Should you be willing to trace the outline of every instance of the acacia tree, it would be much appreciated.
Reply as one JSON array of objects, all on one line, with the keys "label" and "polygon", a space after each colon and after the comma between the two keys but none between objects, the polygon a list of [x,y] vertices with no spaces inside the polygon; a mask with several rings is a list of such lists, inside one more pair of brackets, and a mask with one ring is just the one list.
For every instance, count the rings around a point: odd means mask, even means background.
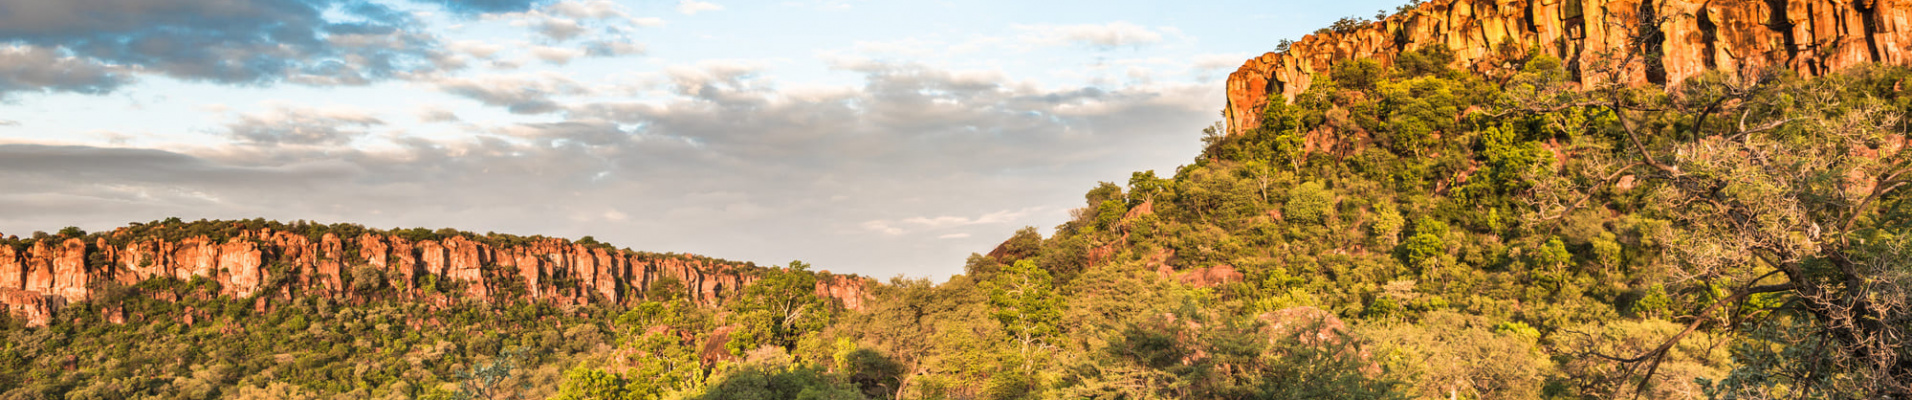
[{"label": "acacia tree", "polygon": [[[1691,319],[1684,330],[1642,354],[1589,354],[1625,364],[1623,377],[1644,390],[1673,345],[1699,329],[1724,329],[1738,334],[1738,371],[1711,389],[1719,396],[1810,398],[1828,396],[1895,397],[1912,394],[1912,360],[1906,349],[1912,313],[1908,308],[1908,234],[1912,234],[1912,212],[1903,209],[1905,184],[1912,183],[1912,159],[1905,151],[1903,104],[1888,103],[1897,90],[1869,90],[1889,87],[1907,71],[1879,68],[1808,80],[1785,79],[1771,73],[1742,78],[1717,73],[1688,80],[1672,92],[1610,84],[1584,94],[1515,104],[1514,109],[1545,114],[1582,112],[1591,117],[1576,120],[1610,139],[1612,151],[1585,150],[1576,175],[1538,185],[1534,197],[1579,200],[1540,203],[1534,222],[1597,208],[1587,200],[1603,194],[1640,214],[1671,221],[1676,228],[1665,233],[1661,266],[1676,283],[1717,293],[1710,303],[1676,319]],[[1631,193],[1619,194],[1618,180],[1637,182]]]}]

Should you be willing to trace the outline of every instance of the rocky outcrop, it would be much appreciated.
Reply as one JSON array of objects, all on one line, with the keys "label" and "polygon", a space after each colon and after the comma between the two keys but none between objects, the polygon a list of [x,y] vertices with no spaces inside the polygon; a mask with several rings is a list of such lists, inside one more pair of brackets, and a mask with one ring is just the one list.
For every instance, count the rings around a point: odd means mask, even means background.
[{"label": "rocky outcrop", "polygon": [[0,308],[31,326],[43,326],[50,322],[55,310],[64,304],[61,298],[25,290],[5,288],[0,288]]},{"label": "rocky outcrop", "polygon": [[1371,59],[1390,65],[1401,53],[1438,45],[1446,46],[1456,57],[1454,66],[1494,78],[1513,73],[1509,61],[1536,51],[1562,58],[1584,88],[1618,79],[1627,83],[1671,85],[1711,69],[1747,75],[1766,68],[1789,69],[1810,77],[1871,62],[1900,65],[1912,62],[1912,0],[1431,0],[1410,11],[1343,32],[1325,32],[1303,37],[1284,52],[1272,52],[1249,60],[1228,78],[1225,117],[1231,134],[1260,127],[1260,113],[1273,98],[1288,102],[1336,64],[1357,59]]},{"label": "rocky outcrop", "polygon": [[86,268],[87,244],[79,239],[69,239],[62,241],[36,241],[31,247],[19,248],[8,246],[0,249],[0,289],[20,290],[45,295],[56,295],[71,300],[84,299],[90,284],[99,278],[99,274]]},{"label": "rocky outcrop", "polygon": [[854,276],[836,275],[824,271],[818,279],[816,289],[816,295],[820,297],[838,299],[847,309],[859,310],[863,309],[867,294],[866,280]]},{"label": "rocky outcrop", "polygon": [[[95,300],[96,291],[108,281],[129,287],[150,279],[168,277],[183,280],[206,279],[218,284],[221,295],[239,298],[291,298],[308,295],[347,299],[376,295],[410,298],[473,299],[484,301],[544,301],[562,305],[641,302],[641,294],[654,283],[667,278],[682,282],[688,299],[705,306],[717,306],[729,295],[757,280],[758,266],[695,256],[645,253],[580,244],[557,238],[517,238],[491,241],[460,235],[431,240],[411,240],[387,233],[365,233],[345,239],[329,232],[315,238],[306,234],[261,229],[243,231],[228,240],[216,240],[202,235],[173,240],[115,232],[100,236],[91,244],[78,238],[33,240],[28,244],[0,244],[0,306],[33,324],[42,324],[64,303]],[[862,309],[870,280],[858,277],[824,274],[815,293],[837,299],[850,309]]]}]

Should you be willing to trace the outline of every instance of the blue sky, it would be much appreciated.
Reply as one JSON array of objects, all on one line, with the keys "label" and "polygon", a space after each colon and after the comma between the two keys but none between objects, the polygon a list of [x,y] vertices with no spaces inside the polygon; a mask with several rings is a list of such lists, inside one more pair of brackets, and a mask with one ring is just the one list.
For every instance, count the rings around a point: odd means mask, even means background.
[{"label": "blue sky", "polygon": [[1165,176],[1198,154],[1200,129],[1219,120],[1223,81],[1242,61],[1347,15],[1371,15],[1398,2],[1197,2],[809,1],[227,0],[0,0],[0,188],[0,233],[20,235],[74,225],[93,231],[162,218],[267,218],[577,237],[584,235],[639,250],[687,252],[767,264],[799,259],[836,272],[941,277],[958,272],[967,253],[987,251],[1019,227],[1060,225],[1096,181],[1124,182],[1132,171],[1154,170]]}]

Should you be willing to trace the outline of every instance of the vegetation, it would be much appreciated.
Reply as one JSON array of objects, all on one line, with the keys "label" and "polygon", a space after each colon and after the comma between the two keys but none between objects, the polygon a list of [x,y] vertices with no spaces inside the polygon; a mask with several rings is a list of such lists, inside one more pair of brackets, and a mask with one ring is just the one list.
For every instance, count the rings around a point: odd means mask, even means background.
[{"label": "vegetation", "polygon": [[[1390,67],[1362,59],[1338,65],[1289,102],[1268,105],[1259,128],[1228,136],[1210,130],[1202,156],[1166,177],[1147,171],[1090,189],[1081,208],[1049,238],[1025,228],[988,255],[971,255],[964,273],[940,284],[900,277],[871,289],[866,309],[850,310],[814,294],[819,275],[800,262],[761,271],[760,281],[708,308],[681,298],[683,282],[658,281],[633,305],[342,303],[311,296],[264,310],[246,299],[221,298],[208,281],[155,280],[106,302],[71,304],[46,328],[5,324],[0,359],[0,398],[300,398],[823,399],[1246,398],[1287,399],[1900,398],[1912,393],[1911,212],[1905,210],[1908,165],[1906,68],[1870,66],[1824,77],[1704,75],[1668,90],[1576,82],[1557,59],[1540,56],[1513,62],[1518,73],[1498,82],[1450,69],[1447,50],[1430,48],[1400,56]],[[134,225],[126,235],[217,235],[220,224]],[[128,324],[103,322],[106,304],[123,304]],[[423,238],[459,232],[394,231]]]}]

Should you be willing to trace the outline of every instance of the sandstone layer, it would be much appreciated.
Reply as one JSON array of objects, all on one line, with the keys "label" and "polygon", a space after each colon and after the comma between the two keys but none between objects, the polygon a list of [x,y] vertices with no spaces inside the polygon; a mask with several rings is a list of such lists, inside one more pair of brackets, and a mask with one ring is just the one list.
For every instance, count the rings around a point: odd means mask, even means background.
[{"label": "sandstone layer", "polygon": [[1787,69],[1810,77],[1866,63],[1905,65],[1912,62],[1912,0],[1431,0],[1415,8],[1354,29],[1309,35],[1291,44],[1285,52],[1271,52],[1249,60],[1228,78],[1225,117],[1231,134],[1260,127],[1260,113],[1273,98],[1288,102],[1308,88],[1317,76],[1348,60],[1371,59],[1390,65],[1400,53],[1444,44],[1455,55],[1454,67],[1495,78],[1512,74],[1511,60],[1526,57],[1536,51],[1561,58],[1583,87],[1618,81],[1636,84],[1675,85],[1707,70],[1721,70],[1735,74],[1753,74],[1768,69]]},{"label": "sandstone layer", "polygon": [[[203,235],[174,240],[109,233],[92,240],[50,238],[17,245],[0,244],[0,307],[31,325],[44,325],[66,303],[97,300],[105,284],[132,286],[150,279],[168,277],[188,281],[203,278],[218,284],[221,294],[235,298],[289,298],[311,294],[345,300],[377,291],[404,298],[476,299],[482,301],[541,301],[567,306],[597,302],[624,304],[642,300],[642,293],[658,281],[671,277],[683,283],[686,298],[703,306],[717,306],[729,295],[757,280],[758,266],[695,256],[633,252],[551,238],[527,238],[496,244],[465,236],[416,241],[388,233],[368,233],[343,238],[331,233],[314,236],[266,229],[246,230],[228,240],[215,240]],[[825,274],[819,277],[816,294],[840,300],[847,308],[860,309],[865,301],[867,278]]]}]

